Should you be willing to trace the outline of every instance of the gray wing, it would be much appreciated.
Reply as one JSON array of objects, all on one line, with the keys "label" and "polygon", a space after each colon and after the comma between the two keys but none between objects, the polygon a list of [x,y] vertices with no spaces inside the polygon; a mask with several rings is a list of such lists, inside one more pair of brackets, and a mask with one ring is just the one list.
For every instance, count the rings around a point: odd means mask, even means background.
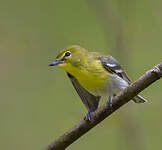
[{"label": "gray wing", "polygon": [[[123,79],[128,82],[129,85],[131,82],[129,78],[120,65],[116,59],[115,59],[111,56],[103,56],[99,58],[99,59],[103,65],[105,69],[111,73],[113,73],[119,76]],[[146,100],[142,97],[139,95],[138,95],[132,99],[135,103],[143,103],[147,101],[148,100]]]},{"label": "gray wing", "polygon": [[112,73],[116,74],[122,78],[130,84],[130,82],[131,82],[129,78],[120,65],[116,59],[111,56],[103,56],[99,58],[99,59],[103,65],[105,69],[111,73]]},{"label": "gray wing", "polygon": [[100,98],[99,96],[95,96],[90,93],[85,89],[83,88],[75,77],[68,73],[67,74],[71,81],[73,85],[81,99],[83,103],[87,109],[88,110],[95,111],[98,107],[99,100]]}]

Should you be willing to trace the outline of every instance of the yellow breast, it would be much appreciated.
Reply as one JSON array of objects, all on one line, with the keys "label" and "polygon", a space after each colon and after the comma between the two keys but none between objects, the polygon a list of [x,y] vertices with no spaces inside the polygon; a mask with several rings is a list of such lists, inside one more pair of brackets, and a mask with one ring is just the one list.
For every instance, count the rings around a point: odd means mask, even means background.
[{"label": "yellow breast", "polygon": [[102,87],[103,84],[107,81],[108,77],[108,73],[103,67],[99,61],[97,61],[91,65],[90,67],[90,65],[82,67],[77,67],[70,65],[72,64],[64,65],[60,66],[60,69],[61,68],[68,72],[76,78],[83,87],[89,90],[97,89],[98,88]]},{"label": "yellow breast", "polygon": [[103,78],[99,75],[101,75],[100,73],[90,74],[90,73],[85,71],[81,71],[79,76],[76,76],[76,77],[81,85],[85,88],[89,90],[97,89],[98,88],[102,87],[102,86],[105,82],[107,79],[108,78]]}]

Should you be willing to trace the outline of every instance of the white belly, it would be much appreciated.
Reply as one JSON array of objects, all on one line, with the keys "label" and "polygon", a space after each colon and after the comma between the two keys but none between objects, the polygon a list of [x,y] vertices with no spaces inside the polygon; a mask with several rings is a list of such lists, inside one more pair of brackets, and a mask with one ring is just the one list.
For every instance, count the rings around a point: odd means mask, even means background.
[{"label": "white belly", "polygon": [[96,96],[108,96],[119,93],[121,90],[125,88],[129,85],[128,82],[124,80],[118,76],[114,74],[105,82],[105,84],[100,88],[89,91],[91,93],[95,95]]}]

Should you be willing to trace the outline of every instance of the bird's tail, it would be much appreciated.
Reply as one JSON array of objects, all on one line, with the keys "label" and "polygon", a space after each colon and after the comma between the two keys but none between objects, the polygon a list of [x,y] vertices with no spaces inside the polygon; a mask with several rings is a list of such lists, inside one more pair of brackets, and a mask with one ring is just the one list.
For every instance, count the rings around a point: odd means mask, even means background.
[{"label": "bird's tail", "polygon": [[135,103],[143,103],[148,101],[142,97],[143,96],[138,95],[136,96],[132,99]]}]

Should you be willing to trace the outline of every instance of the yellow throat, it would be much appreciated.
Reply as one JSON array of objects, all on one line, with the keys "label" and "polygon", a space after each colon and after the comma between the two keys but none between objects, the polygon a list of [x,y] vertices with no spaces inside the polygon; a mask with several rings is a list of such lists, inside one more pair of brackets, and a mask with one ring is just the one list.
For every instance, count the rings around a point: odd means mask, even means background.
[{"label": "yellow throat", "polygon": [[74,66],[73,64],[69,63],[68,63],[65,65],[60,65],[59,67],[64,70],[66,71],[75,77],[83,87],[89,90],[97,89],[98,88],[102,87],[103,84],[107,81],[108,77],[108,73],[103,67],[99,60],[93,60],[93,62],[89,63],[88,62],[83,64],[79,66]]}]

